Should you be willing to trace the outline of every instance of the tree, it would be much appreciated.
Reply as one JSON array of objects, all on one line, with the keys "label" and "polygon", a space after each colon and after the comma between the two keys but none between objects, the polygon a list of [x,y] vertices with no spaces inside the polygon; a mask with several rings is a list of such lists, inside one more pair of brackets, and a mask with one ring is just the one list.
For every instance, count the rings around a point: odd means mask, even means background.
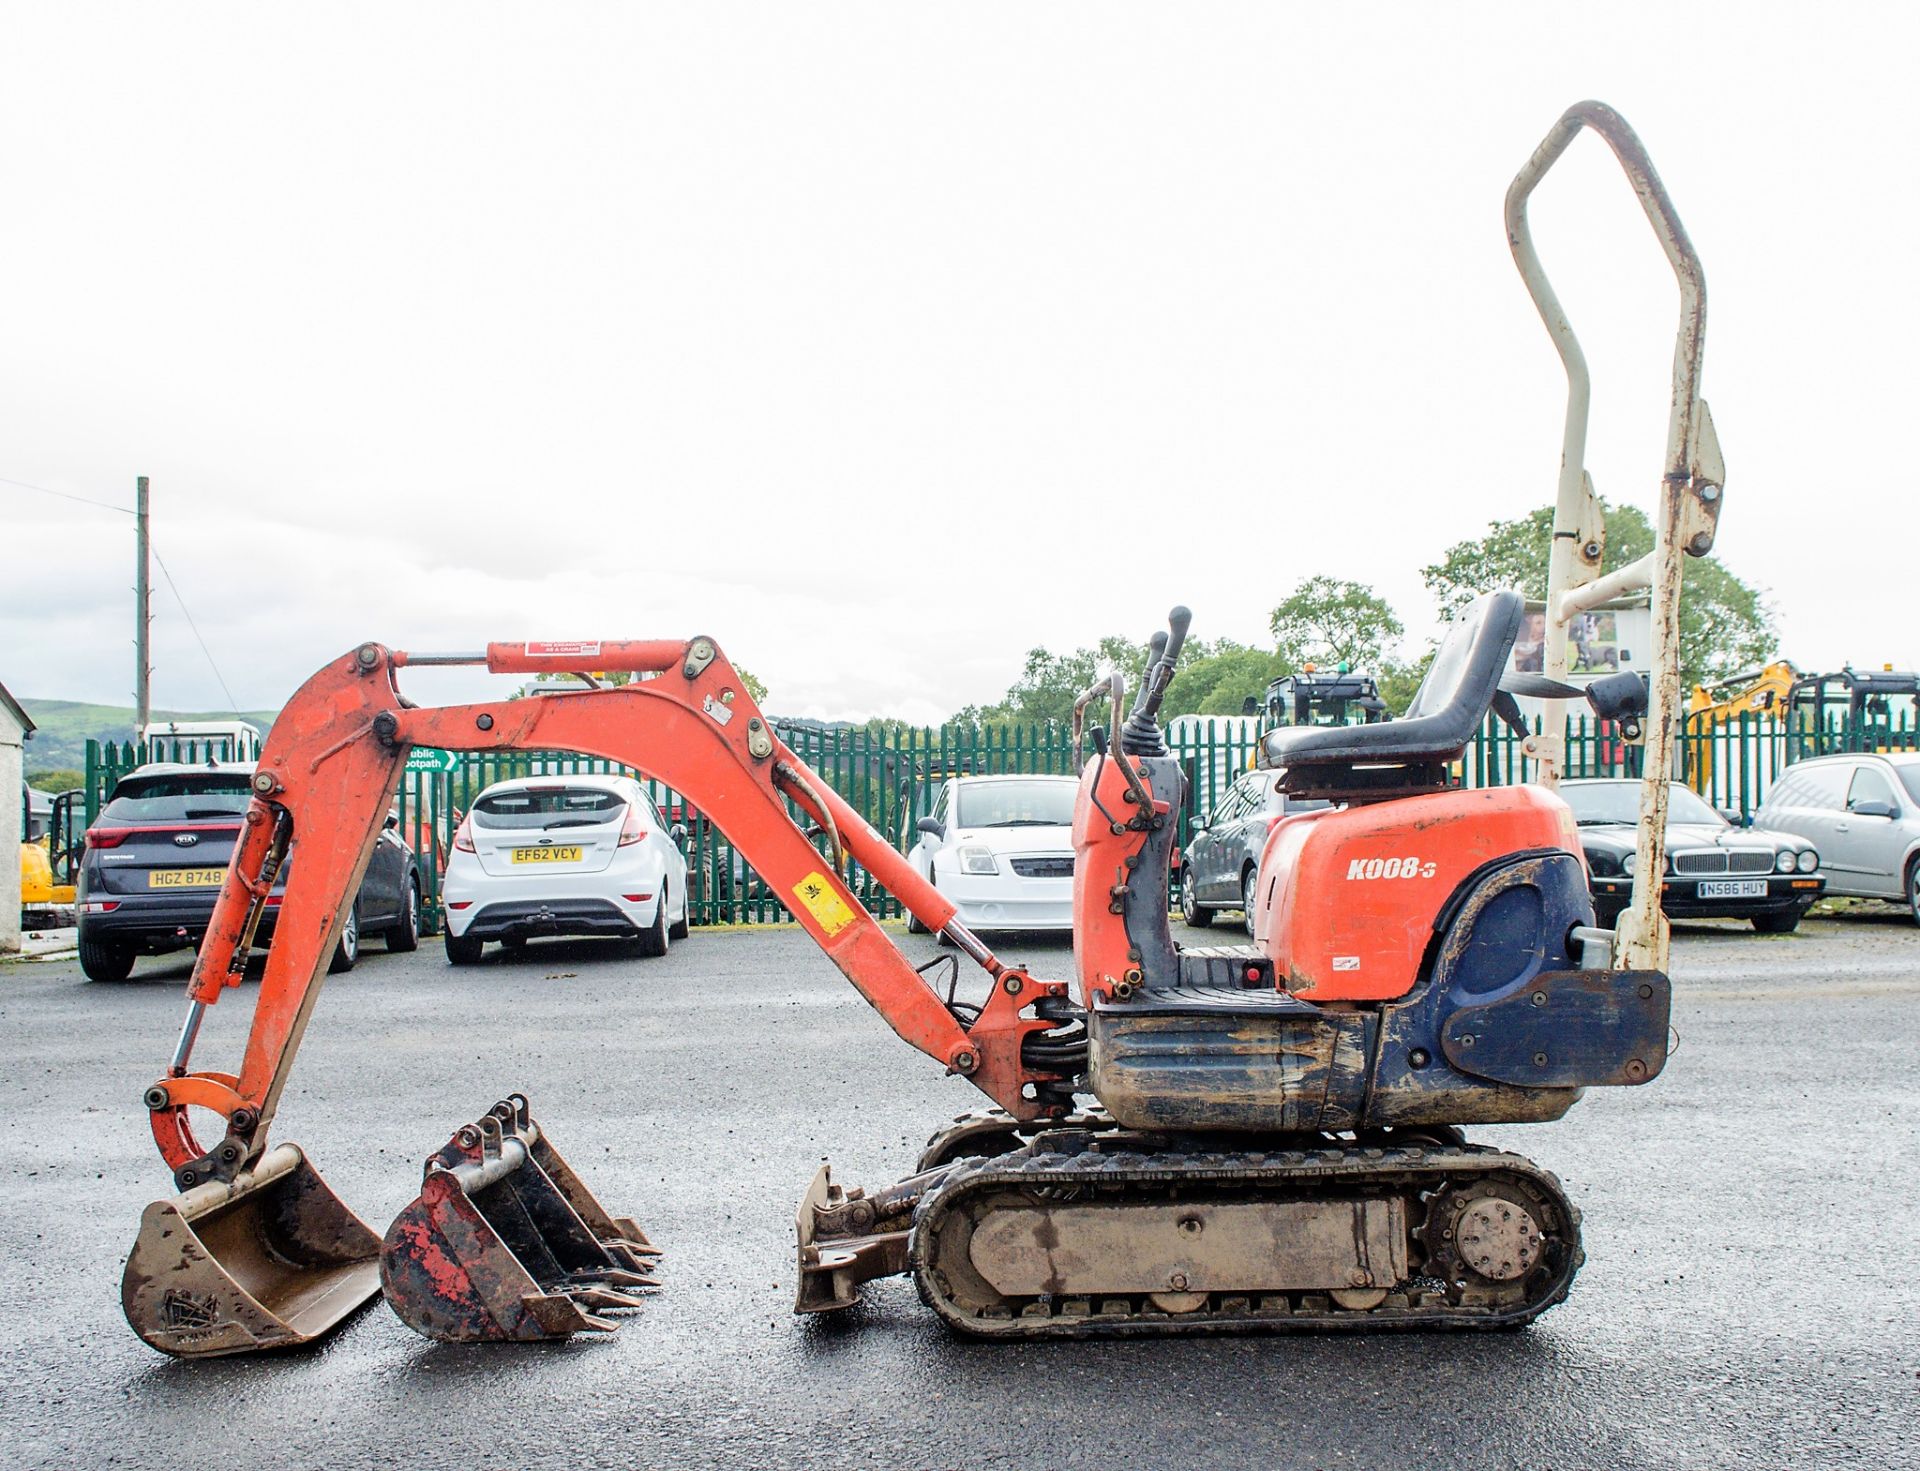
[{"label": "tree", "polygon": [[1389,649],[1405,632],[1392,607],[1363,584],[1316,575],[1303,581],[1272,613],[1270,623],[1278,656],[1296,669],[1309,662],[1325,665],[1345,664],[1352,669],[1374,669],[1382,663]]},{"label": "tree", "polygon": [[[1709,682],[1766,663],[1778,645],[1771,611],[1762,592],[1742,581],[1712,555],[1686,559],[1683,576],[1680,622],[1681,678],[1685,684]],[[1547,506],[1515,520],[1490,523],[1485,536],[1453,545],[1438,562],[1422,569],[1423,579],[1445,615],[1451,618],[1481,593],[1505,587],[1517,588],[1531,599],[1544,600],[1554,508]],[[1601,571],[1609,572],[1652,551],[1655,536],[1647,516],[1636,507],[1602,501],[1608,533]]]},{"label": "tree", "polygon": [[[1271,616],[1278,648],[1264,649],[1224,638],[1211,642],[1190,638],[1184,644],[1160,711],[1163,722],[1182,715],[1240,716],[1249,700],[1261,707],[1269,684],[1311,660],[1330,665],[1342,662],[1372,670],[1390,667],[1386,651],[1404,632],[1391,607],[1364,585],[1317,576],[1302,582]],[[1059,655],[1041,646],[1030,650],[1020,676],[997,702],[966,707],[955,715],[954,722],[980,724],[1070,721],[1074,698],[1113,668],[1126,675],[1130,696],[1143,674],[1150,645],[1111,635],[1094,646]],[[1411,666],[1415,685],[1425,666],[1424,659]]]},{"label": "tree", "polygon": [[1437,646],[1430,646],[1417,658],[1406,660],[1389,657],[1378,668],[1377,683],[1380,696],[1389,711],[1397,718],[1404,714],[1431,666]]},{"label": "tree", "polygon": [[1274,652],[1245,645],[1224,638],[1201,648],[1191,660],[1182,660],[1167,691],[1162,713],[1164,720],[1187,714],[1207,715],[1241,715],[1248,698],[1262,703],[1268,684],[1292,670],[1288,662]]},{"label": "tree", "polygon": [[1042,646],[1029,650],[1021,674],[999,700],[985,706],[968,706],[955,715],[955,722],[980,724],[1070,721],[1075,698],[1098,677],[1100,656],[1097,650],[1083,648],[1066,655],[1055,654]]},{"label": "tree", "polygon": [[27,773],[25,777],[26,784],[36,790],[54,794],[83,786],[85,782],[84,774],[77,770],[51,769]]}]

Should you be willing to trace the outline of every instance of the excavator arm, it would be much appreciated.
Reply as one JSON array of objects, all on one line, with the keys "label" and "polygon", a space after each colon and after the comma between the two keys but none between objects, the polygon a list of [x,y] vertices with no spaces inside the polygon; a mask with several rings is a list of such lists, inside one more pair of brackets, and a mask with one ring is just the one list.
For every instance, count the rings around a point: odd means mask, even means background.
[{"label": "excavator arm", "polygon": [[[690,798],[718,826],[837,966],[904,1040],[971,1082],[1017,1120],[1066,1114],[1073,1079],[1022,1060],[1025,1039],[1058,1028],[1070,1008],[1067,987],[1004,965],[956,919],[954,907],[780,740],[717,645],[704,637],[683,642],[493,643],[483,653],[419,655],[367,643],[320,670],[298,691],[275,723],[258,762],[249,810],[189,985],[189,1009],[171,1065],[145,1095],[156,1141],[183,1191],[210,1181],[229,1181],[261,1159],[275,1110],[319,992],[345,913],[358,887],[410,749],[417,745],[462,751],[572,750],[628,764]],[[951,1009],[853,894],[841,874],[848,859],[861,865],[930,929],[943,933],[987,974],[991,987],[980,1011]],[[507,702],[420,708],[401,695],[396,678],[403,667],[478,664],[498,673],[572,672],[584,667],[649,676],[617,688],[588,687]],[[243,977],[256,927],[283,867],[286,880],[239,1074],[192,1070],[191,1055],[204,1012]],[[188,1112],[196,1107],[220,1116],[227,1133],[210,1151],[197,1140]],[[789,799],[827,839],[825,855],[789,813]]]}]

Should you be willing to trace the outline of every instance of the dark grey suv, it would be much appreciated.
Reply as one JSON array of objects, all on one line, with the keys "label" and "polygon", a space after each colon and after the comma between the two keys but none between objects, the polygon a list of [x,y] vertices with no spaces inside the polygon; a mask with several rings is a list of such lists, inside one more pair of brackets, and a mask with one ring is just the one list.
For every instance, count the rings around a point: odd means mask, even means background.
[{"label": "dark grey suv", "polygon": [[1204,821],[1191,830],[1180,870],[1181,910],[1186,923],[1199,928],[1210,925],[1217,910],[1242,910],[1250,934],[1253,913],[1248,898],[1255,886],[1259,861],[1270,828],[1285,814],[1328,807],[1327,801],[1290,798],[1275,788],[1281,773],[1276,770],[1255,770],[1241,775]]},{"label": "dark grey suv", "polygon": [[[83,971],[93,981],[122,981],[130,975],[137,956],[198,947],[207,927],[250,800],[251,763],[222,763],[206,766],[155,764],[138,768],[119,781],[86,836],[77,874],[78,951]],[[364,935],[384,934],[388,950],[413,951],[419,935],[420,883],[416,859],[392,816],[377,840],[354,905],[350,907],[329,968],[335,972],[352,968]],[[283,869],[265,908],[255,939],[264,945],[272,933],[288,869]],[[296,839],[287,868],[299,859]]]}]

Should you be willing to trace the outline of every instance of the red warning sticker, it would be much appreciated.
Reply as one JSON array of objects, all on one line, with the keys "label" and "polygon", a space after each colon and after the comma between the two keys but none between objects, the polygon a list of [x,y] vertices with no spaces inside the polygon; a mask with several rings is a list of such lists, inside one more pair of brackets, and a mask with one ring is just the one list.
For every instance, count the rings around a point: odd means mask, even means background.
[{"label": "red warning sticker", "polygon": [[554,642],[526,642],[523,650],[527,657],[598,657],[603,649],[600,641],[558,641]]}]

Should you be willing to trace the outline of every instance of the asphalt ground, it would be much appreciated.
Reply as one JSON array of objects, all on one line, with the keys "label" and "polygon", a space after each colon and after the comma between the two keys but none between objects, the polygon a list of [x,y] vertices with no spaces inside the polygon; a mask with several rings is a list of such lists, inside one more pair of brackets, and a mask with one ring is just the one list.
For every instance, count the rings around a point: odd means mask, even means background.
[{"label": "asphalt ground", "polygon": [[[1731,924],[1684,927],[1675,954],[1677,1055],[1651,1087],[1592,1091],[1561,1124],[1475,1132],[1555,1169],[1585,1213],[1588,1261],[1567,1302],[1524,1331],[1486,1336],[1264,1337],[1024,1346],[966,1343],[939,1327],[903,1278],[870,1285],[867,1304],[842,1321],[793,1318],[793,1205],[822,1156],[846,1183],[884,1184],[910,1168],[925,1137],[976,1097],[899,1041],[796,930],[702,931],[652,962],[594,942],[551,942],[455,971],[431,940],[413,957],[367,951],[321,998],[277,1123],[377,1231],[412,1197],[422,1156],[507,1091],[525,1089],[551,1135],[615,1213],[633,1213],[665,1249],[664,1290],[614,1335],[553,1346],[440,1346],[415,1336],[378,1302],[314,1351],[176,1363],[139,1343],[120,1316],[118,1278],[143,1205],[169,1188],[138,1098],[166,1061],[184,1008],[185,957],[142,962],[128,985],[88,985],[71,960],[0,967],[0,1173],[0,1461],[8,1466],[397,1467],[893,1466],[1894,1467],[1920,1465],[1920,1294],[1915,1282],[1920,1166],[1920,933],[1893,910],[1862,909],[1774,939]],[[256,988],[249,982],[210,1014],[195,1062],[232,1066]],[[1067,974],[1063,942],[1019,937],[998,947],[1044,974]]]}]

